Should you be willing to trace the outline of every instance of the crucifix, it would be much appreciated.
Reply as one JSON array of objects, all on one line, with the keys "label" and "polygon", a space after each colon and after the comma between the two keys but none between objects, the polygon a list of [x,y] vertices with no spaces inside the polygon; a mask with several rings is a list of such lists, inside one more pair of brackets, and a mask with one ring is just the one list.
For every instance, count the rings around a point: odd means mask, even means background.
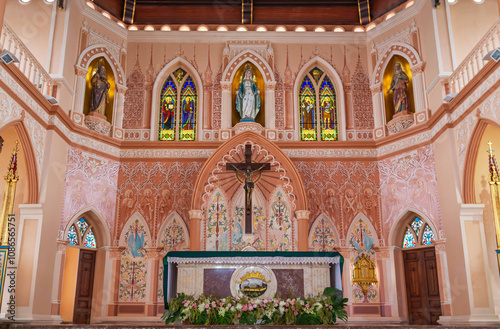
[{"label": "crucifix", "polygon": [[240,163],[226,163],[226,170],[232,170],[243,175],[244,177],[245,203],[245,234],[252,234],[252,193],[255,186],[255,182],[253,178],[253,174],[262,170],[270,170],[270,163],[251,163],[252,153],[252,148],[250,144],[246,144],[244,153],[245,157],[245,161]]}]

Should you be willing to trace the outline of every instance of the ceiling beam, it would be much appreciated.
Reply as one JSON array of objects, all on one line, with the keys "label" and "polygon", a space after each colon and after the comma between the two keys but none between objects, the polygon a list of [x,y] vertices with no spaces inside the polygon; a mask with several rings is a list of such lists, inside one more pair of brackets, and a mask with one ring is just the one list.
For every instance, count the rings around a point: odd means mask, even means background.
[{"label": "ceiling beam", "polygon": [[242,24],[253,24],[253,0],[242,0]]},{"label": "ceiling beam", "polygon": [[369,0],[358,0],[359,22],[363,25],[371,22],[371,20],[370,5]]},{"label": "ceiling beam", "polygon": [[136,0],[125,0],[124,3],[123,16],[121,20],[127,24],[132,24],[134,23],[134,19],[136,6]]}]

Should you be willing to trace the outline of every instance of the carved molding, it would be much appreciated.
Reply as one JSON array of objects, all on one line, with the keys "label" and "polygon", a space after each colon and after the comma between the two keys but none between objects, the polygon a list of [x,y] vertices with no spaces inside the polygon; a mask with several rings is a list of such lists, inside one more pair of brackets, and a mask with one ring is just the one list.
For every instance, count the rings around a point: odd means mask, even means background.
[{"label": "carved molding", "polygon": [[110,123],[104,119],[95,116],[89,115],[88,114],[85,118],[85,125],[91,130],[104,135],[109,135],[109,134],[111,130],[111,123]]},{"label": "carved molding", "polygon": [[398,133],[407,129],[414,123],[414,115],[412,114],[404,114],[406,115],[401,115],[393,119],[387,123],[387,129],[388,129],[390,133],[395,134],[393,133]]}]

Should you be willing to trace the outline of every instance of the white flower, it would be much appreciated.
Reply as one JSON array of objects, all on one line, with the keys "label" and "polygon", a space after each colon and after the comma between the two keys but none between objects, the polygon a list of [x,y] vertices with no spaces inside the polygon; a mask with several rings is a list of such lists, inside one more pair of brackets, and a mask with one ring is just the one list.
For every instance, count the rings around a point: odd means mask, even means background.
[{"label": "white flower", "polygon": [[284,307],[285,303],[286,305],[285,301],[280,301],[279,304],[280,308],[283,307]]},{"label": "white flower", "polygon": [[282,316],[283,313],[284,315],[285,310],[284,307],[280,306],[279,309],[279,310]]},{"label": "white flower", "polygon": [[239,303],[236,307],[237,310],[240,311],[242,310],[242,305],[240,304]]},{"label": "white flower", "polygon": [[236,310],[237,309],[233,306],[229,309],[231,309],[231,312],[235,312]]}]

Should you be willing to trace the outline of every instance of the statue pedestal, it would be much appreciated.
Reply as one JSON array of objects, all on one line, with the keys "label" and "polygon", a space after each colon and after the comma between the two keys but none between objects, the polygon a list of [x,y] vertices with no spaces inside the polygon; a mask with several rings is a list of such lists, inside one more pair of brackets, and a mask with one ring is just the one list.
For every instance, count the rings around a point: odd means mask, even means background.
[{"label": "statue pedestal", "polygon": [[245,122],[240,122],[235,125],[232,129],[233,135],[235,135],[244,131],[250,130],[259,134],[264,135],[265,129],[261,124],[251,121],[247,121]]},{"label": "statue pedestal", "polygon": [[111,123],[109,123],[104,115],[95,112],[91,112],[86,116],[85,117],[85,125],[91,130],[104,135],[109,135],[111,130]]},{"label": "statue pedestal", "polygon": [[406,111],[404,111],[394,115],[394,116],[392,120],[387,123],[387,128],[390,133],[394,134],[405,130],[412,126],[414,121],[414,116],[413,114]]}]

